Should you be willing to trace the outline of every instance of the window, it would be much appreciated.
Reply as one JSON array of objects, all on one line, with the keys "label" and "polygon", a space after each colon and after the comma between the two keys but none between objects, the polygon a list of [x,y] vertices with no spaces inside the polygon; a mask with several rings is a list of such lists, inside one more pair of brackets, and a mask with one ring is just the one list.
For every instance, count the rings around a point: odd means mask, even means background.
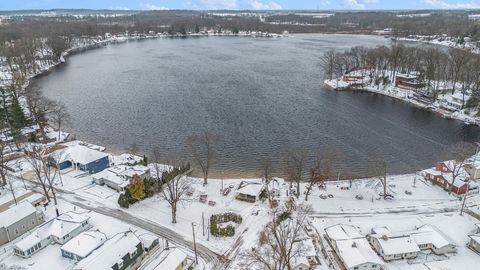
[{"label": "window", "polygon": [[355,265],[354,270],[358,270],[360,268],[356,266]]},{"label": "window", "polygon": [[23,229],[25,229],[25,225],[23,223],[22,228]]},{"label": "window", "polygon": [[35,221],[36,220],[32,219],[32,225],[35,225]]},{"label": "window", "polygon": [[19,233],[17,227],[15,230],[15,234],[18,234]]},{"label": "window", "polygon": [[118,264],[118,269],[121,269],[123,266],[123,262],[119,263]]},{"label": "window", "polygon": [[132,252],[131,257],[135,257],[137,253],[137,250],[136,250]]}]

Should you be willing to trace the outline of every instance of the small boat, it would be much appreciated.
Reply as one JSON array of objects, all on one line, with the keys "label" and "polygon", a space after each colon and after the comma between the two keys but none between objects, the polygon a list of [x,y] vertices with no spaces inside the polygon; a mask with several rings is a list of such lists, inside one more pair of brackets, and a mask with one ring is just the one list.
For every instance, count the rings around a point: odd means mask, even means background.
[{"label": "small boat", "polygon": [[472,124],[468,121],[464,121],[464,124],[466,125],[470,125]]}]

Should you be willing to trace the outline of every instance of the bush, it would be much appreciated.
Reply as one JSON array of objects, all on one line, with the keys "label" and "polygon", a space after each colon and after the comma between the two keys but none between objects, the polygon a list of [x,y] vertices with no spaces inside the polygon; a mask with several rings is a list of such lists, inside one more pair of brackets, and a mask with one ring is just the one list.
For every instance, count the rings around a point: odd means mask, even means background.
[{"label": "bush", "polygon": [[130,192],[129,189],[126,189],[124,193],[119,196],[118,200],[118,204],[123,208],[129,208],[129,206],[137,202],[137,200],[132,197]]},{"label": "bush", "polygon": [[224,228],[222,228],[218,227],[218,223],[231,222],[229,221],[239,224],[241,224],[242,220],[242,216],[230,212],[228,213],[213,215],[210,218],[210,233],[214,236],[220,236],[231,237],[235,235],[235,228],[231,225],[229,225]]}]

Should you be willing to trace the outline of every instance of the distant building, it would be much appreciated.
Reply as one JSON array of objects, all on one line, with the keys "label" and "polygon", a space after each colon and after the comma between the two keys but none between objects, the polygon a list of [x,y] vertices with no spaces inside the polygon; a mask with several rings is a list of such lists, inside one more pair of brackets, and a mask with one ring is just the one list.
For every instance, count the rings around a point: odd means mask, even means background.
[{"label": "distant building", "polygon": [[425,83],[419,80],[419,76],[418,75],[408,74],[397,74],[395,78],[395,86],[401,88],[409,90],[415,90],[420,89],[425,87],[426,85]]},{"label": "distant building", "polygon": [[25,201],[11,207],[4,211],[0,213],[0,245],[10,242],[21,236],[32,229],[44,222],[44,216],[42,212],[37,210],[31,203]]},{"label": "distant building", "polygon": [[73,238],[61,247],[61,252],[63,257],[79,261],[85,258],[102,245],[106,240],[106,235],[99,231],[86,231]]},{"label": "distant building", "polygon": [[52,164],[62,170],[68,168],[72,167],[92,174],[97,173],[104,170],[109,167],[109,158],[108,154],[92,149],[86,146],[80,145],[76,145],[60,149],[50,154]]},{"label": "distant building", "polygon": [[54,242],[60,244],[64,244],[77,235],[91,227],[92,226],[88,223],[89,217],[73,212],[67,212],[43,224],[32,233],[15,244],[14,249],[14,254],[21,257],[26,258],[30,257],[48,245]]},{"label": "distant building", "polygon": [[132,231],[126,231],[118,234],[109,239],[100,247],[94,251],[87,257],[80,261],[73,268],[73,270],[96,270],[100,269],[125,270],[129,270],[138,269],[145,255],[144,247],[138,237]]}]

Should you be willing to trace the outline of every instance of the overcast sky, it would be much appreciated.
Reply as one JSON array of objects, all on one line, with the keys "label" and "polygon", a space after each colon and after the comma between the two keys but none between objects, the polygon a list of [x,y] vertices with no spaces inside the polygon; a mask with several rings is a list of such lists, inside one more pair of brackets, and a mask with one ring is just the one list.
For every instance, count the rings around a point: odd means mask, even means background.
[{"label": "overcast sky", "polygon": [[259,10],[272,9],[347,9],[361,10],[366,9],[473,9],[480,8],[480,0],[138,0],[31,0],[0,0],[0,10],[37,9],[72,8],[141,10],[168,9],[255,9]]}]

